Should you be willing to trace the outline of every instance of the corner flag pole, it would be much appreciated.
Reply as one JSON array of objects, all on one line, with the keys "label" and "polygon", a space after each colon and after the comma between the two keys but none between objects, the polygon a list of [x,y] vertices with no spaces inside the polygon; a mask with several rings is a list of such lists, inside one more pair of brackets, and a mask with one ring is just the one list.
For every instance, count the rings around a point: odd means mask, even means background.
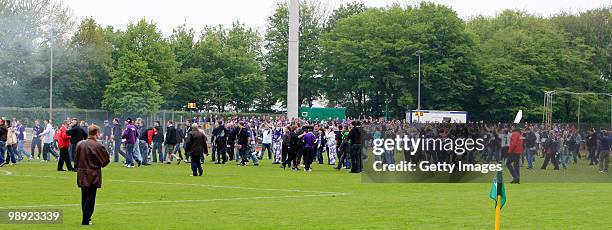
[{"label": "corner flag pole", "polygon": [[501,210],[504,205],[506,201],[506,197],[505,190],[503,182],[503,175],[501,171],[498,171],[495,176],[493,182],[490,193],[489,194],[489,198],[496,201],[495,208],[495,230],[499,230],[500,229],[501,221]]},{"label": "corner flag pole", "polygon": [[[506,201],[506,196],[504,184],[503,179],[503,175],[502,171],[497,171],[497,172],[493,180],[493,184],[492,184],[490,193],[489,194],[489,198],[496,201],[495,210],[496,210],[495,215],[495,230],[500,230],[501,220],[501,209],[504,205]],[[522,110],[519,110],[516,115],[513,124],[519,124],[522,118]]]},{"label": "corner flag pole", "polygon": [[501,222],[500,218],[501,212],[501,195],[498,194],[497,197],[496,208],[495,225],[495,230],[500,230],[500,226]]},{"label": "corner flag pole", "polygon": [[495,221],[495,230],[500,230],[501,220],[501,208],[505,200],[502,200],[502,194],[505,198],[505,193],[503,185],[503,176],[501,172],[498,172],[496,176],[496,205],[495,210],[496,208]]}]

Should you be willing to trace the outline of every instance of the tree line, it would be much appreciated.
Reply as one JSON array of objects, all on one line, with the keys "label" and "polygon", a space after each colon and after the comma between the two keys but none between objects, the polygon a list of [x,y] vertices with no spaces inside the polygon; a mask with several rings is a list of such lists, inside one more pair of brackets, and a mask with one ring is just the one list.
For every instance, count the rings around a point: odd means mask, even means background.
[{"label": "tree line", "polygon": [[[470,111],[470,119],[493,121],[509,121],[518,109],[523,109],[528,120],[537,121],[541,118],[543,94],[547,90],[562,90],[578,92],[612,92],[612,6],[575,13],[559,13],[549,17],[543,17],[516,10],[506,10],[492,17],[478,15],[464,21],[448,6],[426,2],[413,6],[368,7],[358,2],[342,5],[329,13],[318,1],[303,1],[300,7],[300,35],[299,104],[310,107],[317,101],[323,101],[330,107],[346,107],[349,116],[402,117],[407,110],[417,108],[418,57],[421,61],[421,109],[458,110]],[[161,109],[181,109],[190,101],[196,102],[200,109],[208,111],[273,112],[283,109],[286,99],[288,24],[288,6],[280,2],[269,17],[266,29],[261,33],[239,21],[227,26],[209,26],[197,29],[180,26],[167,36],[163,35],[153,20],[142,19],[128,23],[125,29],[103,26],[90,17],[76,23],[66,6],[52,0],[0,0],[0,100],[0,106],[48,107],[51,46],[53,50],[54,106],[110,110],[118,114],[148,114]],[[607,97],[581,96],[581,121],[588,122],[609,121],[611,99]],[[555,98],[554,119],[561,121],[574,121],[577,115],[578,96],[564,95]]]}]

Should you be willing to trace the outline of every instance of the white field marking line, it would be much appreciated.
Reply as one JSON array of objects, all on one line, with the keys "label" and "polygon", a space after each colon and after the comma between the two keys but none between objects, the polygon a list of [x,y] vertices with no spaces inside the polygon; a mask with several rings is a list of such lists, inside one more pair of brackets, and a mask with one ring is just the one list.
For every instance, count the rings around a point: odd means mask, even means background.
[{"label": "white field marking line", "polygon": [[0,171],[4,172],[4,175],[9,176],[13,175],[12,174],[12,172],[4,170],[0,170]]},{"label": "white field marking line", "polygon": [[[272,191],[293,192],[308,193],[327,194],[331,195],[336,194],[341,194],[348,195],[349,193],[330,192],[324,191],[312,191],[308,190],[288,189],[261,188],[260,188],[233,186],[216,185],[198,184],[177,183],[167,182],[145,181],[117,180],[119,179],[108,179],[104,181],[131,183],[146,183],[150,184],[173,185],[193,186],[204,187],[220,188],[237,189],[251,190],[268,191]],[[65,179],[69,179],[64,177],[43,176],[25,175],[13,175],[14,176],[20,176],[33,177],[44,178]],[[6,175],[12,175],[12,173],[7,171],[4,171],[10,173]]]},{"label": "white field marking line", "polygon": [[[346,193],[338,193],[334,194],[321,194],[299,195],[273,196],[251,197],[224,198],[200,200],[179,200],[157,201],[140,201],[124,202],[108,203],[96,204],[96,206],[117,205],[144,204],[157,204],[180,203],[201,203],[205,202],[226,201],[246,200],[269,199],[294,198],[317,197],[329,196],[336,197],[334,196],[349,195]],[[16,206],[0,207],[0,209],[5,209],[28,208],[37,208],[60,207],[70,207],[79,206],[82,204],[47,204],[45,205]]]},{"label": "white field marking line", "polygon": [[308,193],[331,194],[340,194],[337,192],[315,191],[304,190],[292,189],[285,189],[263,188],[244,187],[236,186],[213,185],[199,184],[191,184],[179,183],[165,182],[143,181],[137,181],[119,180],[115,180],[111,179],[110,181],[120,182],[133,183],[148,183],[152,184],[175,185],[196,186],[205,187],[222,188],[239,189],[250,190],[273,191],[295,192]]}]

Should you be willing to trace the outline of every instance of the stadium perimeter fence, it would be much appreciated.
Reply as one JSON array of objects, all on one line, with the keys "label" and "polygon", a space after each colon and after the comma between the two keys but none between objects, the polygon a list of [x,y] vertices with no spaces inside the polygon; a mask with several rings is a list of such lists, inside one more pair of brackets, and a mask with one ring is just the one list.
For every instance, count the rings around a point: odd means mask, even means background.
[{"label": "stadium perimeter fence", "polygon": [[[225,118],[235,116],[246,117],[257,116],[276,117],[282,114],[258,113],[232,113],[228,112],[218,113],[213,113],[189,111],[182,111],[164,110],[151,114],[146,115],[138,114],[127,114],[117,115],[112,112],[104,110],[78,109],[72,108],[53,108],[52,114],[53,125],[59,125],[64,120],[75,118],[86,121],[89,124],[103,125],[104,120],[112,123],[113,118],[118,118],[122,124],[123,120],[130,118],[134,120],[141,117],[145,122],[145,126],[152,126],[155,121],[159,121],[161,126],[165,128],[165,121],[172,120],[179,124],[184,124],[187,119],[197,117],[203,118],[210,117],[218,117]],[[43,120],[49,119],[49,109],[40,107],[32,108],[4,107],[0,107],[0,118],[9,119],[15,118],[21,121],[27,128],[31,128],[34,124],[34,120],[40,120],[42,125]],[[205,130],[209,131],[213,125],[210,122],[202,124]]]}]

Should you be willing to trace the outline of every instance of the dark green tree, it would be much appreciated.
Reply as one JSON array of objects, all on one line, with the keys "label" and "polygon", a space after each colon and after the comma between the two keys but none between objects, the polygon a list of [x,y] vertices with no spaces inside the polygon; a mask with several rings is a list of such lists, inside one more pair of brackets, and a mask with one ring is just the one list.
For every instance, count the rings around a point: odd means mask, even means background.
[{"label": "dark green tree", "polygon": [[129,114],[146,115],[151,114],[159,110],[161,105],[165,101],[160,93],[160,87],[150,69],[148,69],[148,64],[144,59],[134,52],[128,51],[118,60],[117,68],[112,73],[112,79],[110,83],[106,88],[102,103],[102,107],[120,115]]},{"label": "dark green tree", "polygon": [[584,40],[584,43],[594,48],[594,54],[591,60],[591,64],[601,75],[604,79],[612,79],[612,25],[610,25],[612,18],[612,4],[611,6],[603,7],[596,9],[586,11],[579,14],[561,13],[551,18],[553,22],[567,32],[571,39],[580,39]]},{"label": "dark green tree", "polygon": [[382,116],[387,108],[390,114],[396,117],[403,117],[404,111],[416,108],[417,92],[418,54],[420,54],[423,68],[421,101],[423,109],[462,110],[471,110],[476,106],[473,99],[474,91],[477,80],[477,67],[474,62],[473,42],[469,34],[465,32],[464,23],[455,12],[445,6],[423,2],[420,6],[403,8],[399,6],[371,9],[336,21],[334,27],[323,36],[322,45],[325,57],[326,81],[331,82],[325,90],[328,100],[340,105],[347,107],[351,116]]},{"label": "dark green tree", "polygon": [[256,108],[256,103],[265,91],[265,80],[259,60],[261,47],[261,38],[257,32],[241,23],[235,22],[230,29],[219,26],[206,28],[200,38],[195,44],[193,58],[190,62],[190,67],[201,69],[200,78],[203,92],[198,100],[204,105],[214,105],[218,111],[225,111],[229,106],[238,111],[249,111]]},{"label": "dark green tree", "polygon": [[145,20],[144,18],[135,23],[129,23],[125,32],[121,33],[116,39],[116,53],[115,57],[119,59],[129,52],[132,52],[144,59],[147,64],[147,68],[151,71],[151,75],[162,89],[160,91],[165,100],[165,104],[161,108],[178,108],[185,103],[175,100],[176,90],[176,77],[180,67],[178,63],[171,47],[158,30],[154,22]]},{"label": "dark green tree", "polygon": [[[468,23],[468,30],[477,35],[479,54],[478,63],[481,68],[482,90],[479,94],[479,100],[486,120],[511,120],[518,109],[523,109],[525,119],[538,122],[541,118],[543,94],[545,90],[563,90],[580,92],[594,91],[596,85],[605,85],[589,65],[589,61],[593,55],[593,49],[580,39],[573,39],[547,19],[531,15],[518,11],[507,10],[493,18],[485,17],[476,17]],[[566,97],[561,97],[557,99],[556,117],[565,120],[572,120],[576,100]]]}]

